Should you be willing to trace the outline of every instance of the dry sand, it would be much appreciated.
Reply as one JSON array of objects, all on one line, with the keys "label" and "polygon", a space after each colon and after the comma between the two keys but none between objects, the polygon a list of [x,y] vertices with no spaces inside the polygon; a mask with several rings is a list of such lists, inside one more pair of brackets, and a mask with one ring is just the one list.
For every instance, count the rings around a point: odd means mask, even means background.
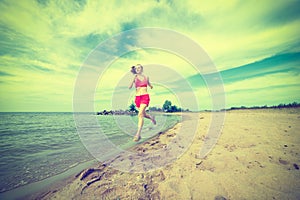
[{"label": "dry sand", "polygon": [[[300,118],[300,109],[265,109],[263,110],[241,110],[227,111],[222,132],[217,144],[205,158],[200,158],[199,154],[209,127],[215,125],[211,120],[212,113],[184,113],[184,120],[169,130],[150,140],[136,146],[129,151],[138,153],[132,156],[121,155],[111,161],[86,170],[75,177],[70,178],[64,185],[52,189],[38,197],[42,199],[193,199],[197,200],[214,199],[300,199]],[[128,161],[133,166],[142,166],[143,158],[147,161],[147,156],[152,152],[166,148],[171,143],[176,143],[176,138],[181,138],[180,134],[186,133],[190,130],[182,125],[188,123],[199,123],[199,126],[189,147],[185,149],[184,153],[172,162],[160,168],[143,173],[123,172],[109,166],[114,163],[127,165]],[[162,154],[155,159],[156,164],[163,163],[166,155]],[[178,143],[178,148],[182,148]]]}]

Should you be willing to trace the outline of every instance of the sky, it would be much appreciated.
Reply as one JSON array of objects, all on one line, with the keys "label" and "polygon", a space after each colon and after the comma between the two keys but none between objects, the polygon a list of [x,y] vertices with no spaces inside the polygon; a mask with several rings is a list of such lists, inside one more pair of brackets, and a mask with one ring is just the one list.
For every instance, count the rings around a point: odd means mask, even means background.
[{"label": "sky", "polygon": [[[126,109],[133,100],[135,89],[127,89],[134,76],[129,72],[132,65],[140,63],[144,66],[144,72],[155,87],[149,91],[151,100],[150,106],[161,107],[165,100],[170,100],[174,104],[185,109],[196,110],[229,108],[235,106],[277,105],[283,103],[300,102],[300,0],[263,1],[247,0],[230,0],[226,1],[216,0],[135,1],[133,6],[132,1],[90,0],[63,1],[59,0],[22,0],[0,0],[0,7],[0,112],[48,112],[97,111],[115,109]],[[159,46],[164,45],[171,47],[182,47],[186,54],[182,55]],[[165,35],[153,34],[148,28],[165,30]],[[140,48],[149,41],[156,42],[152,48]],[[188,41],[192,41],[204,50],[199,53]],[[131,30],[139,30],[135,34],[125,37]],[[179,39],[173,37],[172,33],[183,36]],[[199,59],[196,64],[189,59]],[[85,95],[89,97],[81,102]]]}]

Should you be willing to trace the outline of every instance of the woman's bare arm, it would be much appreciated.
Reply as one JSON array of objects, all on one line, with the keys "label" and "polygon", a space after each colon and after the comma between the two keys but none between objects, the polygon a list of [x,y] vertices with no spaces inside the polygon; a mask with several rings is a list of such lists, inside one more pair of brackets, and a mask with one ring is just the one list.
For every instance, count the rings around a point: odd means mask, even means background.
[{"label": "woman's bare arm", "polygon": [[149,77],[147,77],[147,82],[148,86],[152,89],[153,87],[149,80]]},{"label": "woman's bare arm", "polygon": [[133,81],[131,83],[130,82],[129,89],[131,89],[135,81],[136,77],[136,76],[135,74]]}]

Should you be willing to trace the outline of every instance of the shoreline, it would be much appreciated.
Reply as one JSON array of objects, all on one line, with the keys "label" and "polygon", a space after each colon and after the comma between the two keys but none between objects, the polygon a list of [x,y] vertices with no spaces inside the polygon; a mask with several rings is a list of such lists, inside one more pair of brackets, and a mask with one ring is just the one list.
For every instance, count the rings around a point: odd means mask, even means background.
[{"label": "shoreline", "polygon": [[[92,160],[80,163],[79,164],[60,173],[55,175],[36,182],[30,183],[10,190],[0,193],[0,198],[7,199],[34,199],[38,198],[39,199],[50,191],[55,190],[59,187],[64,185],[73,180],[76,175],[80,172],[87,168],[91,168],[99,166],[99,162],[96,158]],[[140,145],[160,134],[158,133],[151,137],[143,139],[134,146],[128,147],[120,147],[126,151],[131,149],[135,147],[136,145]],[[164,133],[173,127],[173,126],[163,131]],[[163,113],[154,113],[160,115]],[[174,114],[176,115],[181,115],[178,113]],[[175,122],[175,125],[179,122]],[[173,115],[173,114],[166,114],[169,115]]]},{"label": "shoreline", "polygon": [[[213,199],[300,199],[298,188],[300,181],[299,167],[300,163],[299,155],[300,149],[300,126],[298,122],[300,118],[300,109],[279,109],[237,110],[227,111],[221,135],[217,143],[207,156],[203,158],[199,158],[199,152],[205,141],[205,137],[209,127],[214,127],[211,116],[219,112],[182,113],[182,121],[164,132],[146,141],[139,143],[128,150],[132,155],[120,155],[106,163],[98,163],[86,169],[75,176],[70,177],[58,186],[54,186],[41,193],[35,194],[33,198],[40,199],[93,199],[97,198],[118,199]],[[194,130],[189,127],[197,124],[197,129],[190,144],[183,143],[188,132]],[[145,163],[150,161],[158,167],[148,165],[145,171]],[[166,161],[177,153],[176,159]],[[164,152],[166,148],[165,154],[159,154],[155,152]],[[125,170],[118,170],[121,165]],[[171,151],[166,151],[172,145]],[[184,151],[180,151],[185,144]]]},{"label": "shoreline", "polygon": [[46,190],[52,188],[54,184],[55,185],[61,185],[63,184],[72,177],[79,171],[96,164],[96,160],[90,160],[85,162],[79,163],[77,165],[62,172],[53,176],[43,179],[39,181],[30,183],[10,190],[0,193],[0,199],[32,199],[32,197],[39,196],[37,195],[46,191]]},{"label": "shoreline", "polygon": [[[45,189],[27,196],[26,195],[26,199],[50,199],[54,197],[52,195],[62,188],[66,187],[69,184],[75,181],[84,173],[90,169],[94,169],[101,168],[108,166],[109,167],[107,163],[112,163],[114,162],[116,158],[120,157],[120,155],[109,160],[105,163],[99,163],[101,162],[96,160],[94,164],[83,170],[77,172],[61,181],[60,182],[57,187],[53,185]],[[181,112],[178,112],[174,113],[164,113],[167,115],[179,115],[182,117],[182,120],[178,122],[173,126],[169,128],[162,132],[160,132],[153,136],[144,140],[142,139],[141,141],[137,142],[135,146],[130,147],[124,150],[127,151],[136,151],[142,147],[145,143],[151,143],[151,141],[159,139],[161,136],[175,129],[179,126],[182,121],[186,120],[187,119],[183,119],[183,115],[185,115],[185,114]],[[153,114],[160,114],[162,113],[150,112]],[[192,113],[195,114],[196,112]],[[198,111],[197,114],[199,114]]]}]

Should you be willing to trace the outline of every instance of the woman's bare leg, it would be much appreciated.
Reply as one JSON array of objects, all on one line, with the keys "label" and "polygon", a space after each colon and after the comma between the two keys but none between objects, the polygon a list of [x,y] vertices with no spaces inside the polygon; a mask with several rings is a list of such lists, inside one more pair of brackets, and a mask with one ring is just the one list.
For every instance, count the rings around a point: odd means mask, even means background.
[{"label": "woman's bare leg", "polygon": [[144,117],[150,119],[155,126],[156,122],[155,117],[150,115],[145,112],[144,115]]},{"label": "woman's bare leg", "polygon": [[134,139],[134,141],[138,141],[140,138],[142,128],[144,123],[145,111],[145,110],[147,106],[146,104],[140,104],[140,106],[138,116],[138,129]]},{"label": "woman's bare leg", "polygon": [[140,134],[141,136],[141,131],[144,124],[144,117],[150,119],[154,125],[155,123],[156,125],[156,121],[154,117],[155,116],[152,116],[148,114],[145,112],[147,105],[145,104],[140,104],[140,106],[138,116],[138,129],[134,139],[134,141],[139,141],[140,137],[141,138]]},{"label": "woman's bare leg", "polygon": [[[147,114],[145,110],[147,109],[145,109],[143,110],[144,114],[144,117],[150,119],[155,126],[156,122],[155,117],[148,114]],[[147,108],[147,105],[146,106]]]}]

